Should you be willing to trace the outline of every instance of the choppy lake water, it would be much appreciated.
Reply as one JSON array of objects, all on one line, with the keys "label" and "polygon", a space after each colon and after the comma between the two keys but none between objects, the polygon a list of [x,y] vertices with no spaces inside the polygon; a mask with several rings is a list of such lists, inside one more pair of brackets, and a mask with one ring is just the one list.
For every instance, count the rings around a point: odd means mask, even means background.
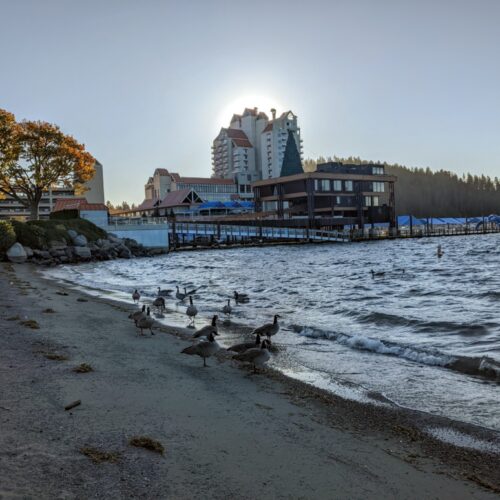
[{"label": "choppy lake water", "polygon": [[[251,326],[269,322],[276,312],[282,316],[282,328],[273,341],[286,348],[272,359],[273,365],[290,375],[343,396],[378,403],[381,395],[400,405],[500,430],[500,234],[492,235],[329,245],[287,246],[175,253],[160,257],[65,266],[48,271],[52,276],[129,301],[134,287],[153,297],[157,286],[174,289],[175,285],[200,288],[195,298],[199,311],[197,326],[205,324],[214,312],[219,311],[235,289],[250,295],[251,303],[233,306],[232,321]],[[184,306],[168,298],[165,322],[185,325]],[[442,243],[445,254],[440,260],[436,256],[437,243]],[[370,269],[385,272],[384,276],[372,278]],[[229,344],[234,338],[221,336],[224,343]]]}]

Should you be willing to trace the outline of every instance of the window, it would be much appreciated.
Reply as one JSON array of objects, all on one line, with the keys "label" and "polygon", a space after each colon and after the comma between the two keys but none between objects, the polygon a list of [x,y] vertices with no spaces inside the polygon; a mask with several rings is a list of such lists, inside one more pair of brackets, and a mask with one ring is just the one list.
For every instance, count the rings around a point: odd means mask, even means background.
[{"label": "window", "polygon": [[353,181],[345,181],[345,191],[353,191]]},{"label": "window", "polygon": [[342,181],[338,180],[334,180],[333,183],[333,187],[334,191],[342,191]]},{"label": "window", "polygon": [[321,180],[321,190],[324,191],[330,191],[330,181],[328,180]]},{"label": "window", "polygon": [[335,203],[336,205],[340,205],[341,203],[341,198],[340,196],[336,196],[335,199]]},{"label": "window", "polygon": [[384,182],[373,182],[373,191],[376,192],[384,192],[385,190]]},{"label": "window", "polygon": [[379,206],[379,196],[373,196],[372,199],[372,206],[377,207]]},{"label": "window", "polygon": [[314,179],[314,189],[315,191],[319,191],[319,181],[318,179]]},{"label": "window", "polygon": [[382,167],[374,167],[376,166],[372,167],[372,174],[375,175],[383,175],[384,173],[384,168]]},{"label": "window", "polygon": [[365,196],[365,206],[369,207],[372,206],[372,198],[369,196]]}]

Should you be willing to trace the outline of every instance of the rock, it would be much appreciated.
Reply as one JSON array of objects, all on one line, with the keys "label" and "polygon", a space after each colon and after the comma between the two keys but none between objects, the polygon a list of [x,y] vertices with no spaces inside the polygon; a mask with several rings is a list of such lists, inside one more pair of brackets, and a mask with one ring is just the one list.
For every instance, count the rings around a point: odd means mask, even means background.
[{"label": "rock", "polygon": [[89,260],[91,257],[91,252],[89,248],[85,246],[76,246],[72,248],[74,253],[79,259],[84,260]]},{"label": "rock", "polygon": [[65,248],[67,245],[66,241],[55,240],[51,240],[49,243],[49,248],[52,249],[58,249]]},{"label": "rock", "polygon": [[121,258],[129,259],[132,257],[132,253],[128,247],[123,246],[118,248],[118,256]]},{"label": "rock", "polygon": [[72,240],[78,236],[78,234],[75,230],[69,229],[67,232],[68,235]]},{"label": "rock", "polygon": [[6,254],[9,261],[15,263],[23,263],[28,259],[27,254],[24,248],[21,244],[16,242],[7,250]]},{"label": "rock", "polygon": [[78,234],[76,237],[72,238],[73,244],[76,247],[83,247],[87,246],[87,239],[84,235]]},{"label": "rock", "polygon": [[30,247],[24,246],[24,249],[26,253],[28,258],[29,258],[33,257],[34,253],[32,249]]},{"label": "rock", "polygon": [[35,258],[44,259],[50,259],[51,257],[50,252],[45,250],[33,250],[33,254]]},{"label": "rock", "polygon": [[108,236],[108,240],[113,243],[116,243],[121,244],[123,240],[117,237],[111,233],[109,233]]}]

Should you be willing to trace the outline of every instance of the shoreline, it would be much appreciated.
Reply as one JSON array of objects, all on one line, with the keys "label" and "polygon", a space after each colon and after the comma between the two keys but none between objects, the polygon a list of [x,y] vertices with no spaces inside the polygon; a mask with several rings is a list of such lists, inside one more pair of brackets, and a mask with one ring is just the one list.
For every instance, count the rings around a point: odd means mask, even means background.
[{"label": "shoreline", "polygon": [[[109,298],[95,297],[40,276],[35,267],[2,265],[0,277],[3,283],[12,283],[7,304],[3,300],[0,324],[8,329],[9,340],[22,344],[12,356],[15,364],[16,356],[38,356],[26,347],[40,342],[55,351],[67,352],[69,360],[61,362],[44,360],[40,366],[29,366],[30,379],[39,369],[49,375],[55,371],[62,377],[52,389],[54,399],[61,400],[61,393],[76,400],[82,392],[82,407],[73,410],[73,420],[85,414],[84,427],[70,426],[76,440],[86,434],[88,440],[111,433],[124,456],[133,454],[122,442],[131,421],[123,427],[120,439],[115,435],[124,417],[114,407],[110,380],[120,381],[127,394],[119,397],[122,407],[137,415],[133,421],[140,428],[150,428],[161,434],[163,415],[171,413],[179,418],[172,418],[181,432],[167,438],[180,441],[175,459],[179,460],[179,451],[189,445],[188,435],[204,436],[211,446],[200,445],[176,465],[170,463],[168,439],[165,460],[135,452],[137,460],[154,461],[153,470],[174,467],[183,480],[202,477],[209,490],[182,490],[182,482],[168,474],[170,486],[153,473],[161,497],[190,498],[200,497],[221,498],[237,494],[241,497],[310,498],[380,496],[415,498],[431,494],[440,498],[456,497],[457,493],[475,498],[489,498],[500,491],[498,472],[500,457],[496,454],[448,445],[423,431],[428,427],[451,428],[487,442],[499,436],[494,431],[403,408],[387,408],[346,400],[270,369],[256,376],[235,365],[224,353],[209,361],[211,368],[203,370],[199,359],[179,355],[193,331],[179,327],[160,326],[156,329],[163,334],[150,338],[138,338],[126,314],[133,308]],[[89,470],[110,471],[99,478],[100,487],[125,483],[136,495],[143,493],[125,479],[118,483],[113,468],[125,471],[130,463],[94,465],[67,441],[64,451],[70,462]],[[86,351],[101,367],[93,373],[74,376],[65,365],[74,365],[79,351]],[[30,330],[7,318],[17,310],[40,324],[40,329]],[[105,416],[88,414],[84,407],[94,400],[111,407]],[[66,423],[68,415],[49,405],[39,405],[36,409]],[[8,434],[0,462],[3,466],[17,441]],[[0,402],[2,419],[21,409],[10,402]],[[93,327],[103,317],[109,337]],[[148,410],[152,421],[136,407],[137,397]],[[36,298],[36,308],[25,307],[25,297]],[[215,463],[224,463],[223,477],[217,478]],[[127,383],[129,369],[143,375]],[[55,314],[42,314],[43,307],[52,303]],[[192,413],[197,423],[179,419],[187,413]],[[168,408],[162,406],[161,397],[174,398]],[[26,396],[34,388],[28,383],[19,392]],[[183,401],[192,385],[193,401]],[[87,338],[75,337],[76,332],[67,332],[69,325]],[[192,405],[200,411],[207,405],[208,415],[197,414]],[[12,480],[12,475],[0,478],[0,484]],[[18,439],[26,440],[20,430],[26,431],[20,423]],[[54,486],[60,492],[63,484],[56,481]],[[103,384],[106,389],[107,400],[101,395]],[[106,359],[113,362],[107,374]],[[168,360],[159,359],[159,348]],[[105,431],[101,429],[99,417],[103,418]],[[157,416],[155,404],[163,408]],[[45,381],[39,380],[43,395]],[[290,455],[292,445],[300,446]],[[172,387],[168,383],[170,379],[177,381]],[[187,470],[193,462],[196,470]],[[5,337],[3,347],[10,347]],[[164,391],[161,381],[169,387]],[[128,470],[129,479],[135,472]],[[255,453],[255,440],[259,446]]]}]

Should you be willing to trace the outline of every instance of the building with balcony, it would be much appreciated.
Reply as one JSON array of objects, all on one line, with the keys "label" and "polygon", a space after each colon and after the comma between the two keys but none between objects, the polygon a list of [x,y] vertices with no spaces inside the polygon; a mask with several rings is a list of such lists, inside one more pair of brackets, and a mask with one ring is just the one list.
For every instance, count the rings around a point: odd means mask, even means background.
[{"label": "building with balcony", "polygon": [[388,223],[392,227],[396,225],[395,214],[394,187],[396,180],[396,176],[386,175],[383,166],[376,164],[354,165],[337,162],[318,164],[316,172],[291,173],[281,177],[258,181],[253,186],[256,212],[266,212],[278,219],[286,219],[288,224],[313,228],[341,229],[345,227],[362,228],[369,224]]},{"label": "building with balcony", "polygon": [[[81,197],[81,194],[75,194],[75,189],[55,185],[50,189],[43,193],[39,206],[39,219],[48,219],[58,200],[69,200]],[[83,194],[89,203],[97,203],[104,204],[103,166],[97,160],[94,166],[95,170],[94,177],[85,184],[85,189]],[[27,208],[15,198],[7,196],[6,198],[0,200],[0,219],[18,219],[22,220],[27,219],[30,215],[29,209]]]},{"label": "building with balcony", "polygon": [[229,127],[221,129],[212,146],[213,178],[233,179],[238,187],[238,193],[241,199],[253,198],[251,184],[257,180],[273,178],[281,175],[287,147],[296,149],[300,158],[302,158],[302,148],[299,128],[297,122],[297,116],[290,111],[284,113],[276,118],[276,110],[271,109],[272,119],[256,108],[246,108],[241,115],[237,114],[233,115]]}]

